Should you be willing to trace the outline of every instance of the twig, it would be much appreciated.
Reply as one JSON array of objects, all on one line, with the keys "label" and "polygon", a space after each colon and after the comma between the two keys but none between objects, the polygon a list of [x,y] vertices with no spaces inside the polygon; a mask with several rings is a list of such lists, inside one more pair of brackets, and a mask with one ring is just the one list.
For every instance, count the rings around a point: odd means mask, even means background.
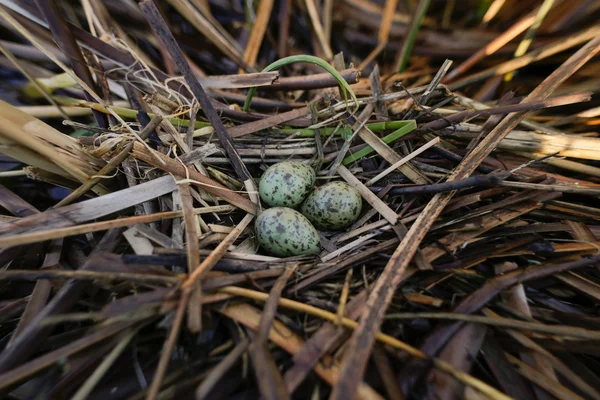
[{"label": "twig", "polygon": [[255,21],[244,53],[243,60],[248,66],[253,67],[255,66],[257,56],[260,49],[271,14],[274,2],[273,0],[265,0],[260,2]]},{"label": "twig", "polygon": [[561,39],[555,42],[530,52],[523,56],[494,66],[452,83],[448,85],[449,90],[455,91],[456,90],[484,79],[494,76],[503,75],[510,72],[515,71],[532,63],[532,62],[539,61],[556,54],[591,40],[600,34],[600,27],[595,26],[581,32],[578,32],[566,38]]},{"label": "twig", "polygon": [[[303,76],[282,77],[276,82],[269,86],[265,86],[261,87],[261,90],[268,91],[303,90],[316,89],[332,87],[339,85],[339,83],[330,73],[319,73]],[[347,83],[352,84],[358,83],[361,75],[360,69],[353,68],[349,68],[338,71],[340,75]]]},{"label": "twig", "polygon": [[241,160],[236,150],[231,138],[227,133],[221,120],[205,91],[195,77],[180,48],[177,42],[170,31],[160,12],[152,0],[145,0],[139,3],[141,8],[153,29],[161,39],[168,50],[173,60],[184,76],[187,83],[206,116],[216,132],[222,147],[224,148],[238,177],[243,181],[251,178],[250,174]]},{"label": "twig", "polygon": [[[344,338],[348,333],[343,330],[339,329],[339,324],[326,323],[306,341],[304,345],[293,357],[294,365],[285,372],[284,379],[288,390],[291,394],[297,389],[312,369],[322,358],[325,359],[329,351],[337,345],[340,340]],[[363,290],[353,297],[347,305],[344,316],[350,319],[354,320],[358,317],[359,313],[366,300],[366,291]]]},{"label": "twig", "polygon": [[[59,208],[68,205],[92,188],[103,179],[107,176],[111,175],[113,170],[117,168],[129,155],[134,146],[134,142],[131,141],[101,169],[97,172],[96,176],[90,179],[59,202],[52,208]],[[146,125],[139,135],[140,139],[145,140],[162,121],[162,117],[158,116],[155,116],[148,125]]]},{"label": "twig", "polygon": [[[388,262],[383,273],[379,278],[369,297],[368,306],[357,329],[350,340],[342,366],[341,377],[332,394],[332,399],[343,399],[350,398],[357,388],[357,382],[361,380],[369,353],[372,347],[375,335],[381,324],[383,316],[401,279],[418,247],[436,219],[455,193],[450,191],[448,194],[436,194],[420,214]],[[508,116],[480,142],[478,146],[465,158],[452,175],[450,180],[463,179],[469,176],[474,170],[519,121],[524,118],[524,113],[516,113]],[[583,65],[600,50],[600,37],[597,37],[579,50],[538,86],[524,101],[528,102],[546,98],[563,82]]]},{"label": "twig", "polygon": [[[494,399],[508,399],[510,398],[483,382],[461,371],[456,370],[453,366],[439,359],[432,358],[431,360],[438,369],[450,374],[462,382],[479,390]],[[338,315],[318,308],[313,306],[287,299],[281,297],[278,304],[283,307],[310,314],[334,323],[338,320]],[[402,350],[414,357],[421,359],[427,358],[424,353],[413,347],[393,337],[379,332],[376,334],[376,338],[383,343]],[[248,298],[264,302],[268,300],[268,294],[237,287],[227,287],[219,290],[219,292]],[[342,326],[356,330],[359,324],[355,321],[344,317],[341,320]],[[357,382],[357,385],[361,382]]]},{"label": "twig", "polygon": [[381,24],[378,31],[378,38],[377,36],[378,43],[376,47],[361,63],[358,70],[362,70],[380,54],[387,45],[395,11],[397,7],[398,0],[386,0],[381,19]]},{"label": "twig", "polygon": [[462,314],[454,312],[448,313],[440,312],[432,313],[425,312],[421,313],[393,313],[386,315],[385,319],[420,319],[418,318],[431,319],[450,320],[483,324],[505,328],[528,330],[545,333],[582,339],[595,340],[600,340],[600,331],[595,331],[583,328],[559,325],[548,325],[536,322],[530,322],[499,317],[493,318],[482,316]]},{"label": "twig", "polygon": [[48,94],[47,90],[43,87],[41,83],[30,74],[27,69],[23,67],[19,61],[5,45],[0,41],[0,52],[6,56],[15,66],[34,86],[49,103],[53,105],[57,109],[59,113],[65,120],[69,120],[69,118],[61,106]]},{"label": "twig", "polygon": [[171,176],[165,176],[145,183],[82,202],[60,208],[29,216],[18,221],[0,224],[0,237],[5,238],[27,233],[74,225],[80,223],[105,216],[143,202],[171,192],[177,187]]},{"label": "twig", "polygon": [[600,188],[596,188],[590,187],[588,188],[580,186],[553,185],[547,184],[538,184],[522,182],[508,182],[504,181],[498,184],[501,186],[524,189],[528,189],[546,191],[568,193],[572,193],[593,196],[600,196]]},{"label": "twig", "polygon": [[[515,58],[519,57],[525,54],[531,43],[538,29],[541,25],[545,17],[550,10],[553,4],[554,4],[554,0],[545,0],[542,4],[538,9],[534,20],[516,49],[514,55]],[[504,81],[509,81],[513,79],[514,73],[510,72],[504,76]]]},{"label": "twig", "polygon": [[[198,237],[201,232],[198,220],[193,208],[193,201],[190,187],[188,183],[178,184],[185,230],[185,246],[187,257],[187,271],[189,275],[200,265],[199,244]],[[201,331],[201,317],[202,313],[200,301],[197,301],[201,295],[201,287],[195,287],[191,297],[191,301],[188,306],[188,316],[187,321],[189,332],[197,333]]]},{"label": "twig", "polygon": [[287,50],[289,35],[290,14],[291,14],[292,0],[282,0],[278,17],[279,17],[279,31],[278,44],[277,48],[279,57],[282,58],[287,56]]},{"label": "twig", "polygon": [[331,60],[333,57],[333,53],[330,47],[329,41],[328,41],[319,18],[319,15],[316,7],[315,0],[305,0],[306,7],[308,11],[312,26],[316,35],[322,50],[327,60]]},{"label": "twig", "polygon": [[515,357],[505,352],[506,356],[511,363],[517,367],[517,371],[526,378],[537,384],[547,392],[559,399],[564,400],[583,400],[585,399],[574,392],[565,387],[556,381],[550,379],[543,373]]},{"label": "twig", "polygon": [[338,174],[352,186],[358,190],[363,198],[385,218],[390,224],[395,225],[398,219],[396,213],[384,202],[375,195],[346,168],[344,166],[340,165],[337,170]]},{"label": "twig", "polygon": [[[63,18],[63,14],[54,1],[45,1],[37,0],[38,7],[42,12],[47,20],[53,35],[59,47],[67,55],[74,72],[81,79],[93,90],[95,89],[95,84],[82,54],[73,36]],[[96,120],[100,128],[108,128],[108,123],[106,117],[102,114],[95,111],[93,113]],[[93,98],[90,93],[84,92],[87,100],[92,102]]]},{"label": "twig", "polygon": [[65,359],[65,357],[69,357],[94,345],[135,324],[139,324],[139,321],[121,321],[101,328],[96,331],[42,356],[0,374],[0,390],[3,390],[24,380]]},{"label": "twig", "polygon": [[133,155],[134,157],[147,162],[176,176],[184,177],[189,176],[191,183],[212,194],[248,212],[255,214],[257,213],[257,209],[256,205],[236,192],[234,192],[220,184],[194,170],[184,167],[181,163],[167,157],[161,153],[153,150],[151,152],[139,145],[134,145]]},{"label": "twig", "polygon": [[118,343],[102,362],[98,366],[73,396],[71,400],[85,400],[102,378],[108,371],[122,353],[133,338],[137,334],[137,330],[130,330],[132,331],[125,333]]},{"label": "twig", "polygon": [[537,10],[535,10],[528,14],[491,42],[476,52],[450,72],[442,82],[447,83],[455,79],[458,75],[463,74],[479,62],[486,56],[492,54],[530,27],[534,20]]},{"label": "twig", "polygon": [[304,107],[282,113],[279,113],[266,118],[229,128],[227,131],[230,136],[234,138],[257,132],[261,130],[267,129],[275,126],[306,115],[310,112],[308,107]]},{"label": "twig", "polygon": [[261,394],[268,400],[285,399],[289,399],[290,396],[283,381],[282,377],[268,348],[268,338],[275,316],[279,299],[284,286],[291,275],[295,270],[297,265],[288,268],[282,273],[269,293],[269,298],[266,302],[261,316],[256,336],[250,346],[251,356]]},{"label": "twig", "polygon": [[198,282],[200,278],[214,266],[243,231],[250,223],[254,217],[252,214],[247,214],[244,218],[219,244],[211,254],[206,258],[202,262],[189,276],[183,284],[181,289],[185,292],[190,292]]},{"label": "twig", "polygon": [[212,369],[203,381],[197,388],[195,393],[196,399],[201,400],[207,399],[213,388],[222,376],[233,366],[246,350],[248,346],[248,340],[243,338],[235,347],[219,364]]},{"label": "twig", "polygon": [[342,319],[346,313],[346,304],[348,299],[349,289],[350,284],[352,277],[352,269],[349,269],[346,275],[340,296],[337,312],[336,314],[338,318],[336,324],[340,325]]},{"label": "twig", "polygon": [[[47,230],[31,232],[25,232],[14,235],[0,237],[0,248],[33,243],[88,233],[102,231],[109,229],[124,227],[141,223],[147,223],[180,217],[184,216],[182,211],[167,211],[165,212],[146,215],[122,218],[106,221],[54,229],[50,226],[46,226]],[[199,214],[208,213],[230,211],[234,210],[231,206],[225,205],[195,209],[195,213]]]},{"label": "twig", "polygon": [[[82,282],[74,280],[69,280],[54,297],[30,323],[12,343],[11,347],[7,349],[0,354],[0,374],[5,375],[0,378],[0,389],[11,383],[7,376],[19,376],[19,370],[18,366],[32,354],[34,353],[48,335],[52,332],[53,328],[42,326],[43,320],[51,316],[64,313],[76,304],[88,284],[87,282]],[[117,230],[111,230],[106,233],[93,251],[92,255],[113,250],[118,244],[118,236],[120,232]],[[53,359],[52,352],[40,358],[43,359]],[[44,364],[39,358],[36,368],[41,368]],[[81,267],[82,270],[87,269],[91,261],[89,261]],[[80,339],[86,343],[89,341],[84,338]],[[67,352],[62,352],[63,356],[66,356]],[[27,368],[25,363],[21,368]],[[116,324],[111,326],[113,327],[120,325]]]},{"label": "twig", "polygon": [[428,149],[433,146],[439,143],[440,139],[436,137],[421,147],[395,163],[391,165],[386,169],[365,183],[365,186],[370,186],[374,184],[378,181],[404,164]]},{"label": "twig", "polygon": [[180,14],[184,18],[190,22],[195,28],[209,40],[227,57],[246,70],[251,71],[242,59],[241,51],[235,39],[214,19],[197,10],[188,0],[167,0]]},{"label": "twig", "polygon": [[[392,187],[388,194],[397,195],[411,195],[432,194],[452,191],[466,189],[474,187],[482,187],[495,186],[499,185],[510,176],[510,173],[504,172],[490,175],[470,177],[465,179],[452,181],[436,184],[418,186]],[[370,189],[375,192],[379,191],[383,188],[377,188],[371,187]]]},{"label": "twig", "polygon": [[173,276],[165,275],[145,274],[121,272],[85,271],[71,271],[46,269],[38,271],[18,270],[0,271],[0,280],[25,280],[30,281],[44,279],[61,279],[88,280],[92,281],[96,280],[107,281],[124,280],[122,281],[133,282],[143,284],[169,284],[176,285],[182,283],[182,278]]},{"label": "twig", "polygon": [[[426,105],[431,96],[435,91],[438,86],[452,64],[452,60],[445,60],[442,66],[438,71],[430,83],[427,88],[423,93],[418,100],[417,105],[421,108]],[[408,119],[412,118],[413,114],[416,110],[410,110],[404,118],[404,119]]]},{"label": "twig", "polygon": [[454,122],[470,119],[480,116],[485,116],[509,114],[514,112],[531,111],[537,110],[549,107],[556,107],[571,104],[576,104],[591,100],[591,93],[575,93],[577,94],[566,95],[540,101],[530,102],[522,102],[518,104],[500,106],[483,110],[466,110],[422,125],[418,128],[425,130],[427,129],[434,130],[441,129],[450,125]]},{"label": "twig", "polygon": [[146,400],[155,400],[158,394],[172,354],[175,345],[179,334],[191,292],[183,292],[179,301],[175,316],[171,325],[168,336],[164,343],[156,370],[150,386],[146,395]]}]

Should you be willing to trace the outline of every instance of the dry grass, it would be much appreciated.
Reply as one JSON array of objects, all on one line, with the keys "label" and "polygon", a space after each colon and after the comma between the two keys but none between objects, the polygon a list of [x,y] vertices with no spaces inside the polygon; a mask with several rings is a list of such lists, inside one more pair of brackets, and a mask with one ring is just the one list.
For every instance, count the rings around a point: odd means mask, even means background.
[{"label": "dry grass", "polygon": [[[598,98],[600,30],[597,25],[598,7],[590,1],[408,1],[386,0],[218,2],[199,0],[100,2],[86,0],[76,4],[37,2],[10,1],[0,7],[6,39],[1,43],[5,101],[0,101],[0,257],[0,317],[4,339],[0,356],[0,390],[7,398],[26,399],[32,390],[44,398],[101,398],[128,399],[261,397],[266,399],[309,398],[351,399],[470,398],[600,398],[597,362],[600,247],[600,151]],[[256,185],[267,166],[286,160],[300,161],[316,168],[318,185],[340,179],[356,187],[364,201],[361,215],[347,230],[320,233],[322,249],[318,256],[272,257],[257,246],[252,223],[262,208]]]}]

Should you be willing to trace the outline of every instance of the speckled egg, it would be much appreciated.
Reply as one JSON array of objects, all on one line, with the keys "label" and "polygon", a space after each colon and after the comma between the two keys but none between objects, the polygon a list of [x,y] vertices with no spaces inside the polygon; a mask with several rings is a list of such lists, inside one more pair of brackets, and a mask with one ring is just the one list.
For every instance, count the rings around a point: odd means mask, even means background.
[{"label": "speckled egg", "polygon": [[300,162],[288,161],[284,161],[273,165],[266,170],[259,183],[259,193],[262,201],[272,207],[280,206],[294,208],[299,206],[308,195],[312,189],[315,181],[315,171],[309,166]]},{"label": "speckled egg", "polygon": [[337,230],[346,227],[354,222],[358,217],[361,211],[362,205],[362,199],[359,193],[355,188],[344,182],[330,182],[318,188],[310,194],[301,207],[302,214],[308,218],[318,230]]},{"label": "speckled egg", "polygon": [[258,242],[266,251],[273,255],[282,257],[291,256],[305,255],[318,253],[320,249],[320,244],[318,232],[308,219],[297,211],[290,208],[282,207],[275,207],[263,211],[257,218],[255,222],[255,229]]}]

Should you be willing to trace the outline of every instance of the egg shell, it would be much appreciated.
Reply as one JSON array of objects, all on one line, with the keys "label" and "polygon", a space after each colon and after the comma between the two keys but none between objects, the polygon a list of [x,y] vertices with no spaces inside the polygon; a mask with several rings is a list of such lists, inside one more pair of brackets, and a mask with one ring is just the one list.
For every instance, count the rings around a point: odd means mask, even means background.
[{"label": "egg shell", "polygon": [[355,188],[344,182],[330,182],[318,188],[311,193],[301,207],[301,211],[313,224],[317,229],[324,230],[337,230],[346,227],[354,222],[358,217],[362,208],[362,199],[359,192]]},{"label": "egg shell", "polygon": [[255,224],[255,229],[258,242],[266,251],[273,255],[282,257],[314,254],[320,252],[320,242],[318,232],[308,219],[297,211],[290,208],[282,207],[275,207],[263,211],[257,218]]},{"label": "egg shell", "polygon": [[272,207],[278,207],[276,206],[295,208],[299,206],[309,194],[313,187],[316,176],[314,170],[308,165],[292,161],[285,161],[273,165],[266,170],[259,183],[259,193],[263,202]]}]

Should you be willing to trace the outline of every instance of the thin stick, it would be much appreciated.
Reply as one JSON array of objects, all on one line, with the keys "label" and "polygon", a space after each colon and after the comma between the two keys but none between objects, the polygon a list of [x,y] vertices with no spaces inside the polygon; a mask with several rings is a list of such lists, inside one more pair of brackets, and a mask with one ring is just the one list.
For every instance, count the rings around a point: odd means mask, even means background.
[{"label": "thin stick", "polygon": [[517,104],[501,106],[479,110],[465,110],[427,123],[420,126],[420,129],[427,130],[437,130],[449,126],[453,122],[458,122],[464,120],[471,119],[478,116],[487,116],[513,113],[511,112],[530,111],[551,107],[556,107],[571,104],[577,104],[591,100],[591,93],[586,92],[582,93],[576,93],[552,98],[540,101],[524,102]]},{"label": "thin stick", "polygon": [[334,0],[325,0],[322,6],[323,12],[323,25],[324,35],[327,43],[331,43],[332,25],[333,14],[333,10]]},{"label": "thin stick", "polygon": [[182,282],[181,277],[169,275],[143,274],[139,273],[100,271],[87,271],[81,270],[73,271],[54,269],[46,269],[38,271],[20,270],[12,270],[0,271],[0,280],[22,280],[57,279],[92,280],[112,281],[116,280],[120,280],[128,282],[134,282],[142,284],[167,284],[176,285]]},{"label": "thin stick", "polygon": [[274,2],[273,0],[261,0],[257,13],[256,19],[251,32],[246,49],[244,53],[243,60],[249,67],[254,67],[258,53],[260,49],[271,14]]},{"label": "thin stick", "polygon": [[[507,333],[513,338],[521,344],[532,351],[533,353],[538,354],[550,361],[550,364],[562,375],[573,383],[578,388],[583,392],[587,394],[592,398],[596,400],[600,399],[600,393],[575,372],[548,351],[524,334],[515,330],[509,329]],[[501,317],[489,309],[486,308],[482,311],[487,315],[494,319]]]},{"label": "thin stick", "polygon": [[351,279],[352,277],[353,269],[349,269],[346,275],[344,283],[340,297],[339,303],[337,311],[337,324],[340,325],[341,321],[345,314],[345,309],[348,297]]},{"label": "thin stick", "polygon": [[131,340],[133,339],[137,332],[136,330],[132,330],[124,335],[124,336],[103,361],[98,366],[74,395],[70,400],[85,400],[94,388],[125,349]]},{"label": "thin stick", "polygon": [[[134,146],[134,142],[131,141],[114,157],[101,169],[97,173],[97,174],[67,196],[52,208],[59,208],[63,206],[68,205],[94,187],[98,183],[107,176],[111,175],[113,170],[119,166],[129,155]],[[155,116],[148,125],[146,125],[139,135],[140,139],[145,140],[162,121],[162,116]]]},{"label": "thin stick", "polygon": [[448,74],[443,81],[445,83],[449,82],[455,79],[458,75],[463,74],[479,62],[483,58],[494,53],[531,26],[535,18],[536,10],[535,10],[517,22],[507,30],[496,38],[491,42],[476,52],[450,72]]},{"label": "thin stick", "polygon": [[289,35],[289,31],[290,19],[292,0],[283,0],[280,2],[281,6],[278,16],[279,18],[279,31],[278,44],[277,48],[279,57],[282,58],[287,56],[287,52]]},{"label": "thin stick", "polygon": [[238,177],[243,181],[252,178],[238,154],[231,138],[227,133],[219,115],[214,108],[210,99],[204,90],[202,86],[195,77],[182,51],[157,7],[152,0],[145,0],[139,3],[141,8],[153,29],[163,42],[174,62],[182,73],[194,96],[199,103],[204,113],[213,127],[218,137],[220,142],[231,162]]},{"label": "thin stick", "polygon": [[523,189],[531,189],[536,190],[557,192],[568,193],[573,193],[592,196],[600,196],[600,188],[585,187],[579,186],[556,185],[546,184],[538,184],[522,182],[512,182],[504,181],[499,183],[500,186],[516,188]]},{"label": "thin stick", "polygon": [[[85,91],[84,95],[89,102],[94,98],[99,97],[96,92],[97,89],[89,68],[77,43],[75,38],[65,20],[63,14],[55,1],[48,1],[36,0],[38,8],[44,16],[48,24],[53,37],[58,46],[68,57],[69,62],[76,76],[87,85],[91,92]],[[108,128],[108,122],[105,116],[99,112],[94,112],[94,116],[100,128]]]},{"label": "thin stick", "polygon": [[[398,162],[401,158],[385,141],[377,136],[367,127],[362,127],[358,133],[359,137],[379,154],[380,156],[391,164]],[[430,182],[421,172],[410,164],[405,164],[400,166],[399,170],[408,178],[415,183],[420,184],[426,184]],[[346,159],[344,159],[343,164],[346,165]]]},{"label": "thin stick", "polygon": [[203,274],[209,271],[219,260],[233,243],[250,223],[254,217],[252,214],[247,214],[226,237],[219,244],[211,254],[203,260],[203,262],[191,273],[182,286],[182,290],[185,292],[191,291]]},{"label": "thin stick", "polygon": [[382,12],[382,16],[381,23],[378,33],[378,44],[374,50],[362,61],[359,67],[359,70],[363,70],[371,61],[373,61],[386,46],[387,45],[395,11],[397,7],[398,0],[386,0],[384,8]]},{"label": "thin stick", "polygon": [[15,66],[34,86],[42,95],[45,99],[57,109],[61,117],[66,120],[70,120],[70,119],[62,108],[48,93],[38,80],[33,77],[26,68],[22,67],[18,59],[6,48],[2,42],[0,42],[0,50]]},{"label": "thin stick", "polygon": [[[12,121],[3,115],[0,115],[0,122],[2,125],[2,131],[0,135],[0,143],[6,145],[7,140],[10,145],[27,149],[38,154],[58,167],[61,174],[71,177],[84,183],[89,177],[84,171],[75,164],[73,155],[66,156],[63,152],[57,151],[57,148],[40,137],[30,134],[25,134],[24,126]],[[0,106],[7,104],[0,101]],[[36,165],[35,161],[27,163]],[[45,126],[40,121],[40,125]],[[52,134],[56,132],[52,131]]]},{"label": "thin stick", "polygon": [[589,41],[596,37],[600,34],[600,26],[594,26],[581,32],[574,33],[574,34],[528,53],[521,57],[504,62],[454,82],[448,85],[448,88],[453,91],[474,83],[494,76],[503,75],[509,72],[518,70],[518,69],[539,61]]},{"label": "thin stick", "polygon": [[[378,332],[375,337],[380,342],[404,351],[415,358],[431,360],[437,368],[448,373],[464,383],[478,390],[493,399],[511,400],[510,398],[494,388],[472,376],[454,368],[451,364],[436,358],[430,358],[418,349],[391,336]],[[278,302],[280,306],[300,312],[312,315],[334,323],[338,322],[338,316],[334,313],[306,304],[295,301],[285,298],[280,298]],[[269,299],[269,294],[247,289],[230,286],[218,290],[219,292],[231,295],[244,297],[258,301],[265,302]],[[344,327],[351,329],[356,329],[358,325],[356,321],[342,316],[341,323]]]},{"label": "thin stick", "polygon": [[[511,175],[507,172],[497,173],[498,174],[471,177],[460,180],[454,180],[436,184],[426,185],[420,185],[400,187],[394,187],[387,193],[394,195],[411,195],[432,194],[452,191],[476,187],[498,186],[503,180],[508,178]],[[379,192],[382,188],[371,188],[374,192]]]},{"label": "thin stick", "polygon": [[494,0],[484,15],[482,19],[482,24],[488,24],[497,14],[500,10],[504,4],[506,0]]},{"label": "thin stick", "polygon": [[201,400],[208,399],[208,396],[213,388],[229,369],[233,366],[246,350],[248,346],[248,340],[244,338],[243,340],[239,342],[231,352],[216,366],[212,369],[201,384],[197,388],[195,393],[196,399]]},{"label": "thin stick", "polygon": [[498,317],[491,318],[489,317],[456,313],[446,313],[442,312],[436,313],[394,313],[386,315],[386,319],[417,319],[421,318],[426,319],[432,319],[462,321],[472,323],[477,323],[506,328],[526,330],[582,339],[595,340],[600,340],[600,331],[576,327],[561,325],[548,325],[536,322],[531,322]]},{"label": "thin stick", "polygon": [[132,155],[136,158],[145,161],[159,168],[176,176],[189,176],[189,182],[214,195],[246,211],[254,214],[258,213],[257,206],[246,198],[198,172],[186,167],[179,162],[170,158],[165,155],[154,150],[149,150],[136,143]]},{"label": "thin stick", "polygon": [[146,400],[156,400],[161,385],[170,359],[179,334],[191,292],[186,292],[184,291],[181,296],[178,307],[167,338],[164,343],[159,361],[150,387],[146,396]]},{"label": "thin stick", "polygon": [[585,399],[554,380],[548,378],[548,376],[544,374],[537,369],[522,361],[505,351],[505,355],[510,362],[515,366],[517,371],[522,375],[545,390],[545,393],[549,393],[553,396],[561,400],[583,400]]},{"label": "thin stick", "polygon": [[316,7],[315,0],[305,0],[306,5],[312,25],[320,45],[327,60],[333,60],[333,54],[319,18],[319,15]]},{"label": "thin stick", "polygon": [[4,9],[0,8],[0,16],[8,22],[39,50],[64,71],[72,77],[93,99],[99,103],[97,105],[104,108],[112,115],[132,134],[137,137],[137,133],[114,111],[112,107],[106,104],[93,90],[70,69],[63,63],[51,52],[37,40],[34,36],[9,14]]},{"label": "thin stick", "polygon": [[15,367],[9,369],[0,374],[0,390],[3,390],[14,385],[22,380],[32,376],[60,361],[111,337],[118,332],[127,328],[138,322],[136,321],[121,321],[113,324],[102,327],[98,330],[57,349],[37,358]]},{"label": "thin stick", "polygon": [[184,18],[188,21],[203,35],[211,42],[225,55],[241,67],[246,67],[241,55],[241,50],[235,39],[208,13],[207,15],[202,8],[200,13],[188,0],[167,0],[180,14]]},{"label": "thin stick", "polygon": [[338,174],[352,186],[356,188],[364,199],[384,217],[390,224],[395,225],[397,222],[397,214],[384,202],[375,195],[346,168],[344,166],[340,165],[337,170]]},{"label": "thin stick", "polygon": [[370,186],[374,184],[378,181],[404,164],[425,151],[431,147],[439,143],[440,140],[439,137],[435,137],[435,138],[408,155],[389,167],[385,170],[376,176],[365,183],[365,186]]},{"label": "thin stick", "polygon": [[[515,58],[519,57],[525,54],[531,43],[538,29],[541,25],[545,17],[550,10],[553,4],[554,4],[554,0],[545,0],[542,4],[538,9],[534,20],[516,49],[514,55]],[[504,81],[509,81],[513,79],[514,73],[510,72],[504,76]]]},{"label": "thin stick", "polygon": [[176,316],[174,320],[168,337],[164,344],[160,360],[152,383],[146,398],[148,400],[155,400],[168,365],[171,354],[176,343],[186,309],[198,279],[207,271],[215,265],[229,247],[249,223],[253,219],[253,215],[248,214],[224,240],[217,247],[189,276],[182,286],[182,294]]},{"label": "thin stick", "polygon": [[[188,183],[178,184],[184,223],[186,243],[185,246],[187,258],[187,271],[190,275],[200,263],[199,246],[198,235],[201,233],[197,217],[193,210],[193,201],[190,187]],[[198,300],[200,296],[200,292],[201,288],[196,287],[191,297],[192,301],[188,304],[188,319],[187,317],[188,330],[193,333],[197,333],[201,331],[201,304]]]},{"label": "thin stick", "polygon": [[[420,244],[437,218],[451,199],[455,192],[444,194],[438,194],[428,203],[393,254],[369,295],[368,306],[362,316],[359,326],[350,339],[342,366],[340,379],[333,391],[331,400],[341,400],[350,398],[357,388],[357,384],[361,381],[375,336],[381,324],[386,310],[410,262],[418,249]],[[525,113],[512,113],[499,123],[459,165],[451,176],[450,180],[463,179],[469,176],[507,134],[525,117]],[[600,36],[592,40],[578,51],[542,82],[523,102],[529,102],[547,98],[557,87],[580,68],[600,50]]]},{"label": "thin stick", "polygon": [[25,176],[27,175],[27,171],[24,169],[19,169],[21,170],[8,171],[4,171],[0,172],[0,179],[3,178],[16,177],[21,176]]},{"label": "thin stick", "polygon": [[[592,176],[600,178],[600,168],[587,164],[585,164],[565,159],[557,158],[553,156],[549,158],[544,160],[544,163],[567,170],[574,171],[578,173],[586,174]],[[549,156],[549,154],[540,153],[534,153],[518,151],[512,149],[508,150],[518,155],[528,158],[532,160],[537,160]],[[598,158],[596,155],[593,159]],[[554,154],[556,153],[549,153]]]},{"label": "thin stick", "polygon": [[261,315],[256,335],[250,347],[250,351],[251,357],[257,378],[257,382],[261,393],[266,400],[282,400],[289,399],[290,397],[274,359],[268,348],[268,342],[269,332],[271,331],[277,310],[278,301],[281,297],[281,293],[287,281],[298,265],[296,263],[294,266],[287,268],[279,277],[269,294],[269,298],[265,303],[263,311]]},{"label": "thin stick", "polygon": [[[147,223],[154,222],[166,219],[178,218],[183,216],[183,211],[168,211],[166,212],[156,213],[147,215],[137,216],[81,225],[35,232],[3,237],[0,238],[0,248],[34,243],[71,236],[123,227],[140,223]],[[194,209],[194,213],[200,214],[218,212],[225,212],[235,210],[232,206],[226,205]]]}]

